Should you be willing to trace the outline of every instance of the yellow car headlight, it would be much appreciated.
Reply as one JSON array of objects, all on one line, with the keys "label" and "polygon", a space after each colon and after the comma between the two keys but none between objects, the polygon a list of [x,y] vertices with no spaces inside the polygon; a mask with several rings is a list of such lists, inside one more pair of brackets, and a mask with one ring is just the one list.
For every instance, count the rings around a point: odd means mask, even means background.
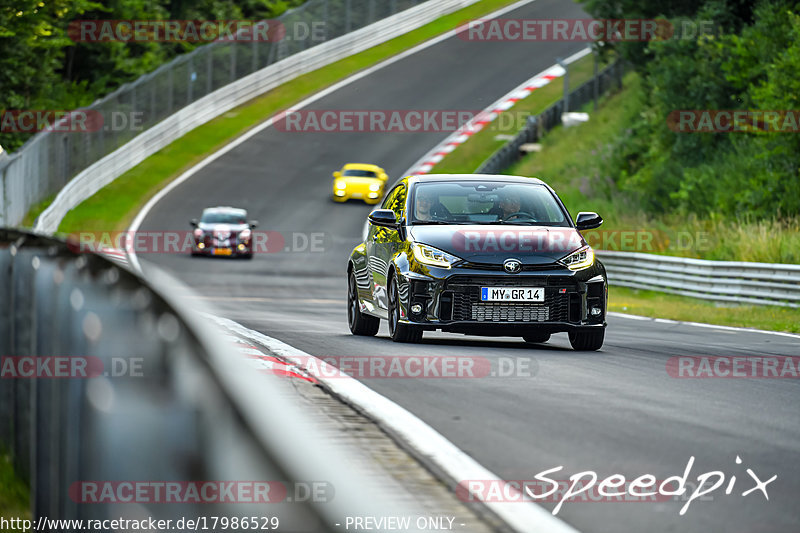
[{"label": "yellow car headlight", "polygon": [[445,268],[449,268],[455,263],[461,260],[461,258],[427,245],[419,244],[415,244],[412,245],[414,257],[421,263],[428,265]]},{"label": "yellow car headlight", "polygon": [[334,183],[334,187],[337,189],[345,189],[347,185],[346,184],[343,180],[339,180]]},{"label": "yellow car headlight", "polygon": [[594,261],[594,253],[592,248],[588,245],[580,249],[561,259],[560,262],[566,266],[571,270],[576,271],[587,268],[593,265]]},{"label": "yellow car headlight", "polygon": [[381,187],[381,184],[377,183],[372,183],[371,185],[370,183],[369,189],[370,191],[375,192],[379,191]]}]

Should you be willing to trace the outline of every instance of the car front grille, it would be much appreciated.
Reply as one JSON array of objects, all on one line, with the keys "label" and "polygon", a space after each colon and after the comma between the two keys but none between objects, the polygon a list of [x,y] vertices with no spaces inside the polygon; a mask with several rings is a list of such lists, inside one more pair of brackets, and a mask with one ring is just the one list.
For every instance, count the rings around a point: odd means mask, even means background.
[{"label": "car front grille", "polygon": [[499,302],[483,302],[476,304],[472,304],[470,310],[471,316],[471,320],[496,322],[540,322],[549,320],[549,307],[541,305],[523,304],[506,304]]},{"label": "car front grille", "polygon": [[[575,294],[576,289],[571,279],[548,279],[544,277],[526,278],[490,277],[468,278],[459,276],[458,279],[448,281],[446,291],[452,291],[452,321],[506,322],[569,322],[570,294]],[[515,302],[480,302],[480,287],[485,286],[538,286],[545,287],[545,302],[537,303]]]},{"label": "car front grille", "polygon": [[492,276],[478,276],[456,275],[447,280],[448,287],[475,286],[495,286],[506,287],[529,286],[554,286],[565,287],[563,286],[575,287],[575,281],[571,276],[555,275],[523,276],[508,275]]}]

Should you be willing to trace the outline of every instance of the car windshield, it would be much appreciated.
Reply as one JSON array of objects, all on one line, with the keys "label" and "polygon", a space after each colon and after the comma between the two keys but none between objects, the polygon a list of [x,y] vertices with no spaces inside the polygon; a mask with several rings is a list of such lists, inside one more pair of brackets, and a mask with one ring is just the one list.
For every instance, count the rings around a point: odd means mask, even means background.
[{"label": "car windshield", "polygon": [[209,224],[246,224],[246,214],[240,213],[212,212],[207,212],[202,215],[201,222]]},{"label": "car windshield", "polygon": [[374,171],[368,170],[348,169],[344,171],[343,176],[362,177],[368,177],[373,178],[378,177]]},{"label": "car windshield", "polygon": [[548,188],[540,184],[484,181],[465,181],[461,182],[442,182],[420,183],[415,187],[412,211],[412,223],[419,224],[502,224],[570,227],[569,221],[565,213]]}]

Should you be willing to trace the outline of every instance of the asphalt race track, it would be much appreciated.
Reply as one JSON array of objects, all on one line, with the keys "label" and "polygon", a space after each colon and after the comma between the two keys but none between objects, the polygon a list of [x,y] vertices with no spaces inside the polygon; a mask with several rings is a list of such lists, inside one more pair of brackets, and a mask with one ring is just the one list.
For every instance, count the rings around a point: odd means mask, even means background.
[{"label": "asphalt race track", "polygon": [[[161,200],[144,220],[141,231],[189,230],[188,221],[209,205],[230,205],[247,208],[263,229],[284,234],[288,251],[257,255],[252,261],[196,258],[173,254],[139,254],[145,272],[150,261],[178,275],[222,315],[317,356],[434,355],[488,358],[495,368],[512,366],[520,375],[474,379],[366,379],[366,384],[414,413],[502,479],[531,479],[539,472],[563,465],[557,479],[590,469],[602,477],[623,473],[629,480],[648,473],[659,479],[682,474],[691,456],[696,460],[689,479],[717,469],[725,474],[725,484],[708,497],[693,502],[684,516],[678,515],[684,500],[637,503],[567,502],[557,516],[582,531],[595,533],[620,531],[760,533],[796,531],[800,493],[798,379],[677,379],[667,374],[667,361],[674,356],[800,355],[800,340],[792,337],[611,316],[603,350],[597,353],[571,352],[565,334],[556,335],[548,344],[532,348],[516,338],[489,339],[427,332],[421,345],[399,345],[388,340],[385,322],[377,338],[355,338],[345,324],[346,258],[359,240],[369,207],[359,203],[335,204],[330,201],[331,173],[347,161],[381,164],[394,180],[448,133],[287,133],[269,127],[204,168]],[[582,43],[466,42],[453,37],[359,80],[313,103],[312,109],[481,109],[535,74],[584,47]],[[574,3],[557,0],[539,0],[503,17],[538,18],[579,18],[587,16]],[[760,491],[740,496],[754,485],[748,467],[762,480],[778,475],[767,487],[769,502]],[[308,251],[305,236],[321,233],[321,251]],[[732,494],[723,493],[732,474],[738,478]]]}]

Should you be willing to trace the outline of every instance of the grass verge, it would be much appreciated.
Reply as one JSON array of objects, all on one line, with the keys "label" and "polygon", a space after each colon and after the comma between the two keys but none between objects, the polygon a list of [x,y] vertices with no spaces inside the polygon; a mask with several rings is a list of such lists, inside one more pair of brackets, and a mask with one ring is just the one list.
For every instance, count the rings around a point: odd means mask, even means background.
[{"label": "grass verge", "polygon": [[650,215],[616,189],[613,177],[603,171],[614,143],[636,114],[643,112],[642,90],[638,76],[631,72],[624,78],[622,91],[605,95],[598,112],[592,113],[589,121],[570,128],[557,127],[541,139],[542,151],[525,157],[505,172],[512,174],[540,177],[553,187],[575,216],[579,210],[599,212],[606,222],[599,230],[586,232],[587,238],[594,247],[601,249],[632,251],[717,260],[728,260],[782,263],[800,263],[800,219],[790,218],[756,221],[745,216],[734,220],[721,217],[705,219],[679,214]]},{"label": "grass verge", "polygon": [[651,291],[612,286],[609,289],[609,311],[613,311],[644,316],[690,322],[700,322],[720,325],[761,329],[766,330],[800,333],[800,309],[771,306],[739,305],[724,306],[699,299]]},{"label": "grass verge", "polygon": [[13,468],[10,456],[6,453],[0,453],[0,516],[7,518],[16,518],[31,519],[29,496],[29,489],[26,485],[16,474]]},{"label": "grass verge", "polygon": [[[485,128],[472,136],[464,143],[459,146],[434,167],[435,173],[471,173],[493,153],[508,141],[495,138],[499,135],[514,135],[523,127],[528,116],[540,113],[563,97],[564,77],[552,81],[547,85],[536,90],[527,97],[519,101],[510,109],[500,115]],[[569,84],[573,89],[592,79],[594,58],[589,54],[569,65]],[[603,68],[605,63],[598,67]]]},{"label": "grass verge", "polygon": [[72,210],[59,225],[59,233],[125,230],[136,214],[153,195],[170,181],[212,153],[275,113],[286,108],[350,75],[454,28],[467,19],[477,18],[512,3],[515,0],[483,0],[394,39],[297,78],[195,129],[145,160]]}]

